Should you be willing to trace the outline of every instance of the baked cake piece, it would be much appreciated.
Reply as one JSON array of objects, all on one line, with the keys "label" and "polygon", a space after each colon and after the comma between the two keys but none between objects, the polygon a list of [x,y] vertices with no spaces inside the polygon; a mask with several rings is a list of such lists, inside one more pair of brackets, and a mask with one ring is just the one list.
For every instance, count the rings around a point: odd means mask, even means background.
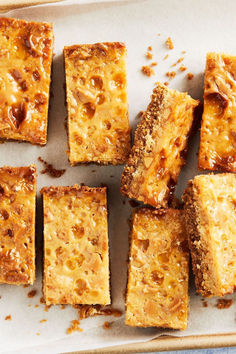
[{"label": "baked cake piece", "polygon": [[111,43],[103,43],[76,45],[64,48],[67,105],[68,115],[67,123],[68,127],[69,155],[70,164],[86,163],[93,162],[104,164],[110,163],[115,165],[124,163],[127,159],[130,149],[130,131],[128,115],[126,71],[126,49],[124,43],[115,42]]},{"label": "baked cake piece", "polygon": [[188,294],[188,277],[189,270],[188,266],[189,254],[187,246],[187,239],[185,231],[182,210],[168,209],[153,210],[146,208],[136,209],[133,215],[131,236],[131,240],[126,306],[126,324],[130,326],[145,327],[151,326],[178,329],[184,330],[187,326],[188,308],[189,299]]},{"label": "baked cake piece", "polygon": [[34,164],[27,167],[4,167],[0,168],[0,283],[3,283],[19,285],[24,284],[33,284],[35,277],[35,219],[36,197],[36,168]]},{"label": "baked cake piece", "polygon": [[125,195],[151,205],[157,208],[162,207],[167,207],[179,175],[181,167],[185,162],[185,158],[188,138],[192,128],[195,116],[195,108],[199,105],[199,101],[193,99],[187,94],[170,89],[159,83],[154,90],[151,98],[151,102],[144,113],[135,133],[134,145],[123,173],[121,181],[121,192]]},{"label": "baked cake piece", "polygon": [[236,284],[236,180],[236,175],[228,173],[213,175],[199,175],[189,182],[183,197],[185,204],[186,225],[191,253],[196,286],[198,292],[207,297],[214,296],[223,296],[234,291]]},{"label": "baked cake piece", "polygon": [[236,56],[216,53],[208,53],[206,60],[205,80],[204,89],[204,111],[202,120],[199,156],[199,169],[216,170],[228,172],[236,172]]},{"label": "baked cake piece", "polygon": [[10,139],[31,142],[29,143],[44,145],[47,141],[47,127],[48,113],[49,93],[53,44],[53,29],[52,24],[48,23],[29,22],[11,18],[0,18],[0,122],[0,139]]},{"label": "baked cake piece", "polygon": [[43,288],[45,301],[47,305],[54,304],[98,304],[105,305],[110,304],[109,277],[109,261],[107,211],[106,188],[91,188],[84,186],[75,185],[70,187],[50,187],[42,189],[44,210],[44,284]]}]

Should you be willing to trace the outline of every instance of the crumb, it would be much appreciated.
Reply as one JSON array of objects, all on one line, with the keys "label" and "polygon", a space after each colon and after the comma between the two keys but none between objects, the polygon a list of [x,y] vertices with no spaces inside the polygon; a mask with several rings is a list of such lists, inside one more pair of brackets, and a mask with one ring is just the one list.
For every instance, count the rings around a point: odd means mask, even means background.
[{"label": "crumb", "polygon": [[12,320],[12,319],[11,315],[7,315],[5,318],[5,320]]},{"label": "crumb", "polygon": [[31,290],[27,295],[28,298],[33,298],[36,294],[36,290]]},{"label": "crumb", "polygon": [[142,66],[141,70],[143,73],[144,74],[149,77],[152,75],[154,75],[154,73],[153,69],[152,69],[148,66]]},{"label": "crumb", "polygon": [[167,86],[169,85],[169,82],[165,81],[167,82],[164,82],[164,85]]},{"label": "crumb", "polygon": [[183,49],[182,54],[186,54],[186,51],[184,50]]},{"label": "crumb", "polygon": [[65,305],[60,305],[60,307],[63,311],[65,309]]},{"label": "crumb", "polygon": [[164,60],[166,60],[169,56],[167,53],[163,59]]},{"label": "crumb", "polygon": [[37,304],[36,303],[35,308],[38,308],[40,306]]},{"label": "crumb", "polygon": [[31,307],[31,304],[28,304],[28,307]]},{"label": "crumb", "polygon": [[39,336],[40,334],[40,332],[37,332],[36,335]]},{"label": "crumb", "polygon": [[153,62],[152,61],[151,66],[157,66],[159,64],[157,62]]},{"label": "crumb", "polygon": [[130,201],[129,199],[129,203],[132,208],[138,207],[140,204],[135,200],[131,199]]},{"label": "crumb", "polygon": [[140,119],[142,116],[144,112],[142,111],[141,111],[136,115],[135,119]]},{"label": "crumb", "polygon": [[80,321],[78,320],[73,320],[71,321],[71,325],[68,329],[67,327],[67,334],[70,334],[76,331],[82,332],[83,330],[79,327]]},{"label": "crumb", "polygon": [[124,206],[126,204],[126,200],[124,200],[122,202]]},{"label": "crumb", "polygon": [[22,286],[25,288],[29,287],[29,284],[26,284]]},{"label": "crumb", "polygon": [[105,321],[103,325],[103,328],[107,330],[110,329],[113,323],[114,322],[111,322]]},{"label": "crumb", "polygon": [[51,307],[53,305],[45,305],[44,310],[45,312],[49,312],[48,311]]},{"label": "crumb", "polygon": [[115,175],[110,175],[110,178],[113,178],[114,176]]},{"label": "crumb", "polygon": [[216,306],[219,309],[226,309],[230,307],[232,305],[233,301],[232,299],[218,299]]},{"label": "crumb", "polygon": [[194,74],[190,73],[187,74],[187,79],[190,80],[192,80],[194,76]]},{"label": "crumb", "polygon": [[172,72],[166,72],[166,76],[170,78],[171,79],[172,79],[176,76],[176,72],[174,71],[170,71]]},{"label": "crumb", "polygon": [[148,51],[152,51],[152,46],[148,46]]},{"label": "crumb", "polygon": [[153,59],[153,54],[149,52],[146,53],[146,58],[149,59]]},{"label": "crumb", "polygon": [[92,173],[95,173],[96,171],[97,170],[92,170]]},{"label": "crumb", "polygon": [[172,67],[173,67],[180,63],[184,60],[184,57],[179,58],[173,65],[172,63]]},{"label": "crumb", "polygon": [[175,47],[174,46],[171,38],[169,36],[165,43],[167,48],[171,50]]},{"label": "crumb", "polygon": [[46,319],[42,319],[41,321],[40,319],[40,323],[44,323],[48,321]]},{"label": "crumb", "polygon": [[45,169],[40,172],[43,174],[47,173],[48,174],[52,177],[58,178],[62,176],[65,172],[67,170],[63,169],[55,169],[52,164],[47,163],[47,162],[40,157],[38,157],[38,160],[42,163],[44,164],[45,168]]},{"label": "crumb", "polygon": [[40,298],[40,303],[43,304],[45,304],[45,301],[43,297]]},{"label": "crumb", "polygon": [[161,34],[162,33],[158,33],[157,36],[160,36]]},{"label": "crumb", "polygon": [[179,67],[179,70],[183,72],[184,71],[188,68],[187,67],[183,65]]}]

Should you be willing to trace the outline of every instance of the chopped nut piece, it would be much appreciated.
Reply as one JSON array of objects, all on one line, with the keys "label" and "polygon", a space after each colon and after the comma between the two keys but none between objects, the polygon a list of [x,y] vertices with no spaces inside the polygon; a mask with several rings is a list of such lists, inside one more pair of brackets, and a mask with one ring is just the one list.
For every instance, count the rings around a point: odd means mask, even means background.
[{"label": "chopped nut piece", "polygon": [[146,208],[136,209],[133,215],[131,235],[131,244],[129,260],[129,269],[126,306],[126,324],[131,326],[144,327],[148,327],[152,326],[179,329],[185,329],[187,325],[188,307],[188,264],[189,254],[187,246],[187,239],[184,224],[183,211],[171,209],[155,210]]},{"label": "chopped nut piece", "polygon": [[170,71],[172,72],[166,72],[166,76],[170,78],[171,79],[172,79],[176,76],[176,72],[174,71]]},{"label": "chopped nut piece", "polygon": [[49,93],[51,70],[53,43],[53,29],[52,24],[39,22],[29,22],[22,20],[10,18],[0,18],[0,50],[2,54],[0,57],[0,75],[1,79],[0,92],[1,97],[0,116],[0,139],[10,139],[23,141],[27,141],[33,144],[45,145],[47,141],[47,125],[48,115]]},{"label": "chopped nut piece", "polygon": [[15,285],[28,284],[33,284],[35,277],[35,220],[36,186],[36,168],[34,164],[27,167],[4,167],[0,168],[0,201],[0,221],[1,225],[0,244],[0,283],[17,284]]},{"label": "chopped nut piece", "polygon": [[165,43],[167,48],[171,50],[175,47],[174,46],[171,38],[169,36]]},{"label": "chopped nut piece", "polygon": [[[47,305],[52,304],[97,304],[106,305],[110,303],[109,280],[109,269],[107,215],[107,211],[106,188],[92,188],[75,185],[70,187],[50,187],[42,189],[44,210],[44,297]],[[58,221],[63,220],[63,223]]]}]

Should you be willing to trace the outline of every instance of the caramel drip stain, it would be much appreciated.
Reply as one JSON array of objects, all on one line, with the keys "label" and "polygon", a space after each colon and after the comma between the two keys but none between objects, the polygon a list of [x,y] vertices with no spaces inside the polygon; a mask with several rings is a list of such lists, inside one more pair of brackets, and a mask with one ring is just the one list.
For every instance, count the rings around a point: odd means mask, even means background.
[{"label": "caramel drip stain", "polygon": [[40,157],[38,157],[38,160],[42,163],[44,164],[45,168],[45,169],[40,172],[43,174],[47,173],[48,174],[52,177],[57,178],[61,177],[65,172],[67,170],[63,169],[55,169],[52,164],[47,163],[47,162]]}]

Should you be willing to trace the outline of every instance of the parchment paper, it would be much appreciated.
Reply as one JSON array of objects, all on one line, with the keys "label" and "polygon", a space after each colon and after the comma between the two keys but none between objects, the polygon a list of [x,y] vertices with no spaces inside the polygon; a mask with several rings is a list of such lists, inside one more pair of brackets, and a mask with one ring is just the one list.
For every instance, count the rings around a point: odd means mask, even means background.
[{"label": "parchment paper", "polygon": [[[183,0],[136,1],[99,2],[72,1],[15,10],[4,15],[30,20],[54,22],[55,50],[51,105],[49,120],[48,142],[45,147],[33,146],[27,143],[8,142],[0,145],[0,165],[20,166],[36,163],[38,167],[38,192],[42,186],[57,185],[70,185],[82,182],[90,186],[98,186],[102,183],[107,184],[109,189],[109,228],[113,306],[124,311],[124,301],[122,293],[126,285],[126,263],[128,248],[128,234],[129,230],[127,220],[132,212],[129,203],[123,204],[124,198],[119,194],[120,178],[123,167],[101,166],[94,165],[70,167],[67,158],[67,139],[64,123],[66,112],[64,104],[64,73],[62,53],[63,46],[79,43],[89,43],[107,41],[125,41],[128,51],[128,84],[130,121],[133,129],[137,123],[135,117],[140,110],[144,110],[149,100],[150,95],[156,81],[166,81],[165,72],[174,70],[178,73],[170,83],[170,87],[189,92],[194,98],[202,98],[203,76],[205,61],[205,54],[209,51],[236,52],[236,28],[235,24],[236,2],[229,1]],[[37,216],[37,280],[34,286],[26,288],[0,284],[0,352],[34,353],[61,352],[76,350],[89,349],[148,340],[165,333],[181,336],[195,334],[236,332],[235,314],[236,302],[228,309],[220,310],[215,307],[217,299],[207,300],[209,307],[203,307],[201,296],[196,296],[194,286],[191,284],[191,295],[189,325],[185,332],[130,328],[124,325],[124,318],[101,317],[85,319],[81,323],[84,332],[67,335],[66,330],[72,320],[77,318],[76,310],[69,306],[63,310],[57,306],[50,308],[47,313],[39,300],[41,296],[42,213],[41,199],[38,195]],[[200,173],[196,167],[199,138],[198,133],[191,141],[187,165],[182,171],[176,192],[177,196],[181,195],[186,185],[187,180]],[[43,166],[36,160],[40,156],[57,168],[66,168],[66,172],[59,180],[39,173]],[[140,70],[141,66],[151,63],[144,56],[149,44],[153,47],[154,59],[158,64],[154,69],[156,74],[149,78],[143,75]],[[185,57],[184,64],[188,68],[184,73],[171,66],[181,56]],[[163,43],[169,36],[174,40],[174,50],[167,50]],[[110,330],[103,330],[103,322],[115,320]],[[37,290],[36,297],[27,298],[27,293],[33,289]],[[191,80],[187,80],[186,72],[191,72],[196,76]],[[4,318],[10,314],[13,320],[7,322]],[[165,54],[169,54],[169,59],[163,60]],[[39,323],[46,318],[47,322]],[[188,52],[183,55],[182,50]]]}]

